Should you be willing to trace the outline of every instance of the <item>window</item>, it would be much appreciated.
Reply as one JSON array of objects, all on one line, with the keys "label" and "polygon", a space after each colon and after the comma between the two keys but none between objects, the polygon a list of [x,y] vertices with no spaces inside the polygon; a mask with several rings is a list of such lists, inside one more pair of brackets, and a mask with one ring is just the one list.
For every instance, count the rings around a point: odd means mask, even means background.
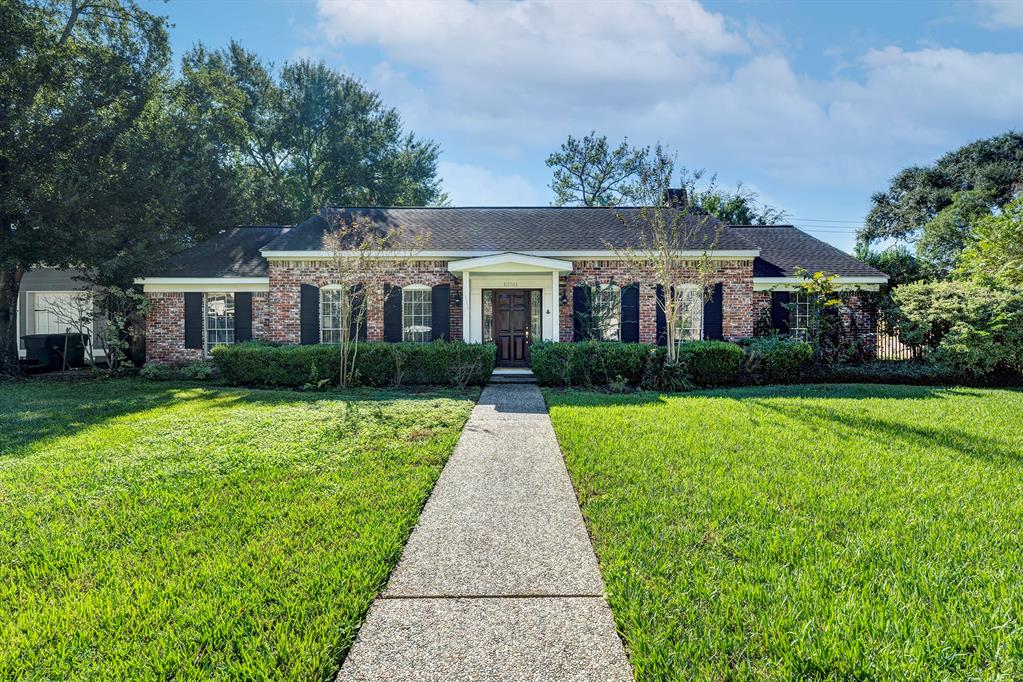
[{"label": "window", "polygon": [[485,343],[494,343],[493,329],[494,325],[493,306],[493,290],[485,289],[482,292],[483,341]]},{"label": "window", "polygon": [[342,317],[341,306],[341,296],[342,292],[340,288],[324,288],[319,291],[321,296],[320,305],[320,343],[337,344],[341,342]]},{"label": "window", "polygon": [[205,295],[205,335],[207,352],[215,345],[235,343],[235,306],[233,293],[210,293]]},{"label": "window", "polygon": [[677,330],[677,336],[680,341],[698,340],[702,339],[703,325],[703,316],[704,300],[703,293],[700,287],[686,287],[682,293]]},{"label": "window", "polygon": [[602,340],[620,340],[621,305],[621,295],[619,286],[610,284],[591,287],[591,312],[595,338]]},{"label": "window", "polygon": [[430,288],[424,285],[413,285],[403,289],[402,304],[403,308],[402,323],[404,341],[421,342],[429,342],[432,337],[432,293]]},{"label": "window", "polygon": [[805,339],[809,329],[812,312],[812,302],[809,296],[805,293],[793,293],[790,298],[790,334],[799,338]]},{"label": "window", "polygon": [[538,341],[542,339],[542,290],[532,290],[530,293],[530,299],[531,325],[529,333],[531,340]]}]

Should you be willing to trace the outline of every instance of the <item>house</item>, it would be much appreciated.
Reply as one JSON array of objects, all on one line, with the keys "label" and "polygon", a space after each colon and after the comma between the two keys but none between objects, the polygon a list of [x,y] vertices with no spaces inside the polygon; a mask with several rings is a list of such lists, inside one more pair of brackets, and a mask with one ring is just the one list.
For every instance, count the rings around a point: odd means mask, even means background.
[{"label": "house", "polygon": [[104,339],[105,321],[94,304],[92,294],[80,271],[42,266],[28,270],[21,279],[18,298],[16,329],[19,357],[25,358],[27,353],[23,336],[41,334],[83,333],[89,336],[87,355],[97,359],[105,358]]},{"label": "house", "polygon": [[[570,341],[593,335],[606,339],[655,343],[663,339],[664,319],[656,301],[660,293],[651,272],[637,279],[634,268],[623,263],[620,250],[636,243],[636,232],[619,218],[619,212],[637,209],[519,207],[511,208],[334,208],[294,226],[237,227],[177,255],[139,280],[153,305],[147,320],[148,359],[176,363],[202,357],[216,344],[258,339],[295,344],[327,343],[338,340],[337,288],[332,277],[328,232],[339,218],[369,220],[381,231],[400,224],[404,238],[416,241],[415,261],[395,267],[379,303],[368,310],[363,333],[371,341],[427,341],[438,339],[497,343],[499,366],[526,365],[529,344],[536,339]],[[702,215],[693,229],[709,245],[715,283],[707,301],[694,285],[680,328],[686,338],[736,339],[752,336],[757,319],[797,334],[806,326],[806,305],[800,293],[798,268],[835,274],[837,286],[846,293],[842,314],[848,326],[874,331],[859,291],[875,289],[888,277],[839,250],[790,226],[728,226]],[[694,258],[703,256],[704,247],[691,251]],[[583,329],[581,319],[593,321]]]}]

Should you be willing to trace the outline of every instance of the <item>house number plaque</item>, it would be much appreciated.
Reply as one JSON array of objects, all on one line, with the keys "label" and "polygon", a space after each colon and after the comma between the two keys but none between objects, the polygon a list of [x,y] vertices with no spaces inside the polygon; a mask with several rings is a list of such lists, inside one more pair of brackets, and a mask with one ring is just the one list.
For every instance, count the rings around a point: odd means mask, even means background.
[{"label": "house number plaque", "polygon": [[503,287],[517,287],[518,285],[519,284],[515,281],[507,281],[503,282]]}]

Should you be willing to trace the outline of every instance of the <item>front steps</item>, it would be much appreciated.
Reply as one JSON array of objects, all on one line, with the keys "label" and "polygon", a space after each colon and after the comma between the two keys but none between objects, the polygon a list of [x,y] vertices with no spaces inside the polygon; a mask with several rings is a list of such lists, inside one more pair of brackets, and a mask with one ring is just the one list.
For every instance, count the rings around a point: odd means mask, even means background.
[{"label": "front steps", "polygon": [[532,371],[526,368],[497,368],[493,371],[490,384],[537,384],[536,380]]}]

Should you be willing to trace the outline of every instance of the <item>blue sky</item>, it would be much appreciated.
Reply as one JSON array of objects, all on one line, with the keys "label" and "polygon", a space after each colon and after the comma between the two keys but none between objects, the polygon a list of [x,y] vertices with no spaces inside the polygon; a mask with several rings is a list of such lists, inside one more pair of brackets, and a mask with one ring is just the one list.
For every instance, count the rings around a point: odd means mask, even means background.
[{"label": "blue sky", "polygon": [[257,0],[147,1],[149,10],[169,16],[175,59],[197,42],[219,48],[233,38],[275,64],[300,58],[320,59],[361,79],[401,112],[409,129],[442,145],[440,171],[453,205],[545,205],[551,201],[550,172],[543,161],[569,134],[582,135],[592,129],[637,144],[666,143],[686,166],[716,172],[721,186],[742,182],[788,213],[789,221],[842,248],[851,250],[854,230],[869,209],[869,196],[904,166],[928,162],[968,141],[1023,127],[1023,0],[943,2],[484,2],[276,2]]}]

